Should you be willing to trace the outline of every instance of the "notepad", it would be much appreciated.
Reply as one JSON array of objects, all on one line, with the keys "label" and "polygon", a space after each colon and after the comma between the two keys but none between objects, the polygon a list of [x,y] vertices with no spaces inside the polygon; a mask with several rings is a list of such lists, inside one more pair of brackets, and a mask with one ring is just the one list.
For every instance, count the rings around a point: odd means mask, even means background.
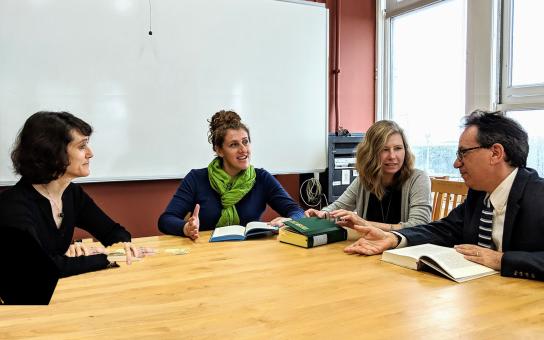
[{"label": "notepad", "polygon": [[265,222],[249,222],[245,227],[240,225],[233,225],[221,227],[216,228],[213,232],[210,238],[209,242],[234,241],[241,241],[245,240],[250,237],[269,235],[273,234],[278,232],[278,227],[270,225]]}]

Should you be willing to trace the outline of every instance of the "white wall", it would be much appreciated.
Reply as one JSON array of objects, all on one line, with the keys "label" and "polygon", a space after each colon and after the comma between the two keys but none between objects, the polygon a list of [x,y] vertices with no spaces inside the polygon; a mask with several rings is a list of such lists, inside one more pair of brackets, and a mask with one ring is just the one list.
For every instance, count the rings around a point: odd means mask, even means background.
[{"label": "white wall", "polygon": [[327,11],[323,6],[310,3],[264,0],[169,0],[151,1],[151,19],[153,35],[149,35],[149,1],[113,0],[2,0],[0,8],[0,184],[10,184],[17,178],[12,174],[9,152],[18,130],[29,115],[40,110],[67,110],[88,121],[96,129],[90,141],[95,153],[90,181],[122,180],[183,177],[191,168],[205,167],[214,156],[207,140],[207,119],[220,108],[238,111],[251,130],[253,146],[253,164],[275,173],[296,173],[320,171],[326,168],[328,29]]}]

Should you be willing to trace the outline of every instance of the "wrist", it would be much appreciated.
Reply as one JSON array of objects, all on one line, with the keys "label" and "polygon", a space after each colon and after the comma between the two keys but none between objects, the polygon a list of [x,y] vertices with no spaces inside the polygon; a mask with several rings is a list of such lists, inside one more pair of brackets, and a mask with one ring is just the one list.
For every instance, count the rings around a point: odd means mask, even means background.
[{"label": "wrist", "polygon": [[397,247],[400,243],[402,239],[399,235],[393,232],[388,232],[387,235],[389,242],[390,240],[389,245],[390,245],[389,249],[393,249]]}]

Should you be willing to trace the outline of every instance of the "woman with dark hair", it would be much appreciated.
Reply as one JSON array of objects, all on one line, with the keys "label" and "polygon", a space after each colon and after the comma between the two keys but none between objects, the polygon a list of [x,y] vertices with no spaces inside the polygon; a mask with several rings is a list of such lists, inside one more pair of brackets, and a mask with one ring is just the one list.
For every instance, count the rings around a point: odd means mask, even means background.
[{"label": "woman with dark hair", "polygon": [[57,266],[62,277],[93,271],[115,266],[115,262],[109,262],[103,247],[88,248],[79,243],[71,244],[75,226],[82,228],[90,233],[106,246],[123,241],[129,265],[133,256],[138,257],[143,256],[142,252],[131,244],[131,236],[129,232],[109,218],[80,187],[71,181],[77,178],[89,176],[90,171],[89,164],[93,154],[88,144],[92,129],[89,124],[67,112],[37,112],[27,119],[17,138],[11,156],[15,172],[22,176],[16,185],[0,194],[0,228],[17,228],[32,235],[52,258]]},{"label": "woman with dark hair", "polygon": [[320,211],[311,208],[304,213],[308,216],[329,217],[339,219],[338,224],[346,226],[360,225],[377,227],[383,230],[390,231],[413,226],[430,222],[431,212],[430,180],[426,173],[414,168],[414,157],[407,142],[404,132],[394,121],[384,120],[375,123],[368,130],[363,141],[358,145],[356,156],[356,168],[359,175],[336,201]]},{"label": "woman with dark hair", "polygon": [[[191,170],[184,179],[164,212],[159,218],[158,225],[161,232],[168,234],[189,237],[194,240],[199,237],[199,230],[211,230],[215,228],[230,225],[245,225],[249,222],[260,220],[267,204],[282,216],[293,218],[303,217],[303,211],[293,200],[283,188],[277,180],[264,169],[256,169],[250,164],[251,148],[251,142],[249,130],[236,112],[223,110],[215,113],[209,121],[209,129],[208,138],[217,157],[213,159],[207,168]],[[279,217],[269,222],[279,226],[284,217]],[[192,217],[185,219],[186,215],[192,212]]]}]

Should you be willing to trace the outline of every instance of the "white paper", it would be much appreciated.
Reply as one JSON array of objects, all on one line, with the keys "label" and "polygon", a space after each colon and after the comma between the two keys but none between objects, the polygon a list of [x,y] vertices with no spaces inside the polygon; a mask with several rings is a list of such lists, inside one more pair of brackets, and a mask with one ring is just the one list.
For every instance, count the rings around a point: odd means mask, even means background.
[{"label": "white paper", "polygon": [[243,226],[237,225],[230,225],[232,226],[219,227],[215,229],[213,233],[213,237],[219,237],[227,235],[239,235],[243,236],[245,232],[245,228]]},{"label": "white paper", "polygon": [[351,171],[349,170],[342,170],[342,185],[349,185],[350,183],[350,175]]}]

